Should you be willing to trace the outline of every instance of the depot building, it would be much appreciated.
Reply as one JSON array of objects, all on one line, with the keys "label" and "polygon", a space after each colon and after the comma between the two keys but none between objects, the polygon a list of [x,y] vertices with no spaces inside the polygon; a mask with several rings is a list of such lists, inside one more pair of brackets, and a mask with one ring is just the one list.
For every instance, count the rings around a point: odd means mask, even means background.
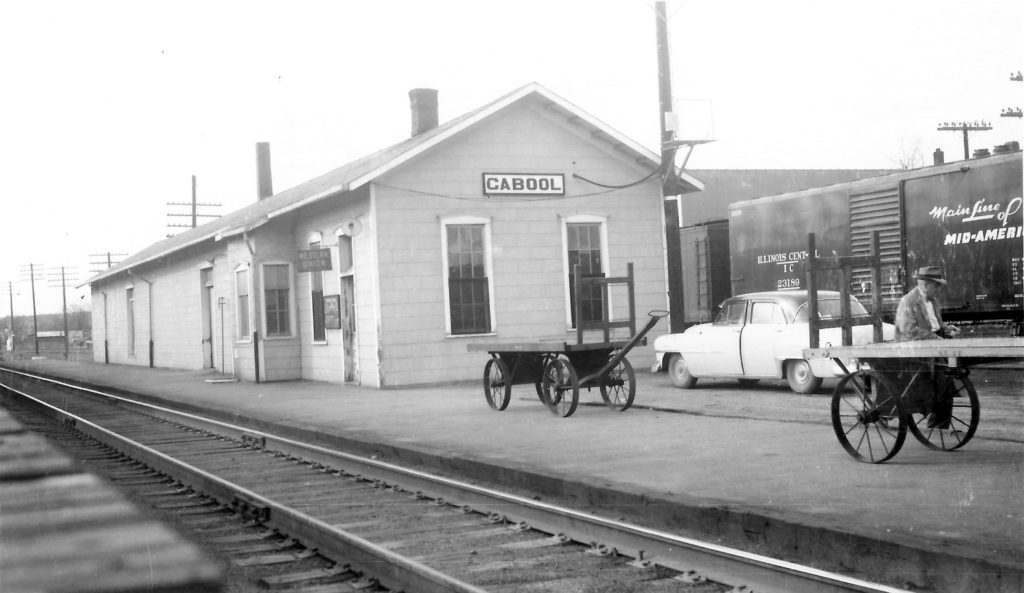
[{"label": "depot building", "polygon": [[[252,205],[150,246],[89,280],[93,305],[94,358],[98,362],[196,370],[213,369],[246,381],[315,380],[394,388],[480,378],[487,354],[467,351],[469,343],[576,339],[573,265],[586,275],[620,276],[633,265],[635,310],[641,326],[647,311],[668,308],[663,182],[670,194],[701,190],[699,181],[677,170],[662,173],[660,157],[542,86],[532,83],[439,126],[436,90],[411,90],[412,137],[277,194],[270,187],[269,145],[257,144],[258,198]],[[608,295],[612,318],[627,317],[627,298]],[[652,355],[648,347],[637,347],[629,355],[635,366],[645,368]],[[648,334],[652,338],[668,329],[664,322]],[[601,311],[601,302],[587,311]]]}]

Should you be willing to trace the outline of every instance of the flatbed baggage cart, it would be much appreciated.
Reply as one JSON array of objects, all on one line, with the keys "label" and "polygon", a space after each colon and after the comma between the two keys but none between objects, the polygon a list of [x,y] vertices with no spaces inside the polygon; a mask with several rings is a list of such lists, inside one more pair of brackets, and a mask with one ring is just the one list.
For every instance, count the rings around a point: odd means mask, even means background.
[{"label": "flatbed baggage cart", "polygon": [[[923,444],[934,450],[951,451],[965,446],[976,432],[980,417],[978,394],[969,377],[971,367],[994,361],[1024,360],[1024,337],[959,338],[888,342],[882,342],[880,275],[882,263],[877,232],[872,232],[870,242],[870,253],[861,255],[821,257],[817,255],[814,233],[808,235],[808,256],[805,264],[809,303],[809,348],[803,351],[804,358],[831,358],[845,373],[834,390],[831,403],[831,418],[834,431],[843,448],[859,462],[882,463],[894,457],[904,444],[908,431]],[[853,316],[845,307],[839,319],[821,319],[817,312],[817,273],[830,271],[840,274],[841,302],[848,302],[853,269],[868,271],[873,313],[865,318]],[[874,343],[852,346],[852,326],[867,322],[874,326]],[[842,327],[842,345],[819,344],[819,330],[828,327]]]},{"label": "flatbed baggage cart", "polygon": [[[571,416],[577,408],[580,388],[598,388],[605,403],[611,410],[624,411],[632,405],[636,391],[635,372],[626,356],[668,312],[663,310],[650,311],[647,325],[637,333],[635,325],[632,264],[627,264],[627,276],[607,278],[583,278],[578,267],[574,267],[575,285],[582,291],[589,285],[599,285],[603,291],[603,312],[601,321],[584,322],[579,298],[576,309],[577,342],[573,344],[562,339],[543,339],[526,342],[489,342],[468,344],[467,350],[488,352],[491,357],[484,366],[483,385],[485,399],[493,410],[502,411],[509,405],[512,385],[533,384],[540,400],[553,414],[563,417]],[[628,287],[629,320],[610,320],[608,287],[614,284],[624,284]],[[616,327],[630,328],[629,340],[611,340],[611,332]],[[584,331],[600,329],[604,339],[600,342],[584,342]]]},{"label": "flatbed baggage cart", "polygon": [[[857,460],[870,463],[881,463],[895,456],[903,445],[908,431],[920,442],[934,450],[951,451],[964,446],[975,434],[980,418],[980,405],[977,392],[969,377],[971,367],[995,361],[1024,360],[1024,338],[1009,337],[1005,338],[959,338],[814,348],[803,351],[806,357],[826,357],[837,361],[846,373],[834,390],[831,403],[831,419],[835,433],[844,449]],[[847,369],[842,360],[857,360],[857,368]]]}]

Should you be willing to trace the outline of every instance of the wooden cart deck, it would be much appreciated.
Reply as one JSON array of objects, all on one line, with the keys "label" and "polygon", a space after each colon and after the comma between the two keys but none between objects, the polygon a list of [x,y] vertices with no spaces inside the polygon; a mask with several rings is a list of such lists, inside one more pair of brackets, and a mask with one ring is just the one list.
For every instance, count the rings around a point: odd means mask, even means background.
[{"label": "wooden cart deck", "polygon": [[616,350],[627,346],[628,340],[596,343],[575,344],[555,338],[550,340],[543,340],[524,342],[496,342],[467,344],[467,351],[495,353],[506,352],[537,353],[563,353],[576,351],[597,350]]},{"label": "wooden cart deck", "polygon": [[879,359],[906,358],[947,358],[956,360],[949,362],[954,366],[960,365],[964,362],[980,359],[988,360],[999,359],[1024,359],[1024,337],[957,338],[938,340],[925,340],[894,342],[885,342],[857,345],[810,348],[803,351],[805,358]]}]

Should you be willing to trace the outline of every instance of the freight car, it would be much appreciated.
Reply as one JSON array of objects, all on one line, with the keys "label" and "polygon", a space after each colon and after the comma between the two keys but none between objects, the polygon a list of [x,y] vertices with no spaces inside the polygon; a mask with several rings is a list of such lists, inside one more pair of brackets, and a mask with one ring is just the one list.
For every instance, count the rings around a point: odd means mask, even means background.
[{"label": "freight car", "polygon": [[[803,263],[807,257],[808,233],[816,233],[817,256],[868,254],[872,232],[878,232],[883,265],[880,283],[883,297],[883,317],[890,319],[899,300],[913,282],[908,271],[927,265],[941,265],[950,281],[943,296],[943,318],[984,333],[1009,331],[1020,336],[1024,319],[1024,285],[1021,278],[1024,255],[1024,205],[1022,201],[1022,154],[1016,142],[997,148],[997,154],[823,187],[734,203],[729,206],[729,254],[732,295],[767,290],[803,289],[806,281]],[[869,270],[854,270],[851,291],[869,307],[871,290]],[[839,276],[820,277],[820,289],[838,290]]]}]

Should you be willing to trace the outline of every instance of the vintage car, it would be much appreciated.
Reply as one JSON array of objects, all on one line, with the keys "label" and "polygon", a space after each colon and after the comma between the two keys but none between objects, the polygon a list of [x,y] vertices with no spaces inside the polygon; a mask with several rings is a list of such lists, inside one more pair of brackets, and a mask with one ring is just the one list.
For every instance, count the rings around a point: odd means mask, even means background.
[{"label": "vintage car", "polygon": [[[802,352],[809,344],[807,291],[780,291],[742,294],[723,301],[713,322],[693,326],[680,333],[659,336],[654,342],[655,360],[653,371],[667,371],[674,386],[690,389],[700,377],[735,378],[742,383],[754,383],[761,379],[786,379],[793,391],[803,394],[812,393],[820,387],[823,378],[839,376],[843,373],[838,365],[830,359],[804,359]],[[839,318],[841,314],[840,293],[835,291],[818,291],[818,312],[821,319]],[[873,342],[873,329],[871,325],[861,325],[853,327],[853,344],[860,344]],[[842,344],[840,327],[820,330],[819,342],[822,346]],[[851,315],[867,315],[865,307],[851,296]],[[883,324],[883,340],[894,340],[895,328],[890,324]]]}]

